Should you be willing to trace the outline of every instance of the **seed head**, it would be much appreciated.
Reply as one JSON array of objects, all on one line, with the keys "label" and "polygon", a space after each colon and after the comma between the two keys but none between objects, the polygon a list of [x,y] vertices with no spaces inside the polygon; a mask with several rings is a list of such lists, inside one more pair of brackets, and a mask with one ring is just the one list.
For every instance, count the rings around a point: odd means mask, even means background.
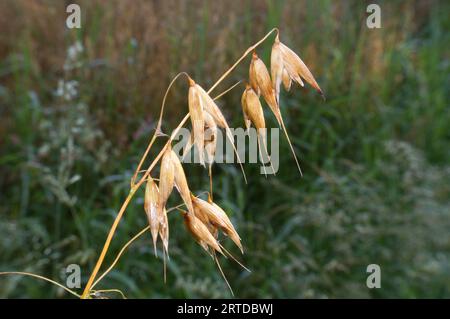
[{"label": "seed head", "polygon": [[211,201],[211,202],[206,201],[192,195],[191,195],[193,203],[196,216],[206,224],[211,224],[215,228],[219,228],[225,234],[240,248],[241,252],[243,252],[243,248],[239,236],[227,215],[220,207]]},{"label": "seed head", "polygon": [[281,49],[279,41],[275,40],[275,42],[272,47],[271,56],[271,69],[272,85],[275,91],[275,92],[278,104],[279,103],[279,99],[280,87],[282,81],[283,69],[284,69],[283,65],[283,61]]},{"label": "seed head", "polygon": [[[292,81],[291,78],[288,73],[286,68],[283,68],[282,75],[282,79],[283,85],[286,91],[290,91]],[[301,82],[301,79],[300,80]]]},{"label": "seed head", "polygon": [[[204,120],[204,151],[206,156],[205,161],[210,167],[213,163],[217,144],[217,125],[212,117],[208,112],[203,112]],[[194,143],[193,139],[194,139],[192,134],[189,134],[188,140],[183,150],[183,158],[188,154]]]},{"label": "seed head", "polygon": [[249,83],[258,96],[259,97],[261,93],[260,90],[257,80],[257,77],[255,68],[255,64],[253,63],[253,59],[257,56],[255,52],[253,52],[252,56],[252,60],[250,64],[249,71]]},{"label": "seed head", "polygon": [[173,189],[175,181],[175,172],[171,154],[172,152],[171,146],[169,145],[162,156],[159,181],[159,198],[157,207],[158,211],[158,216],[162,216],[162,212],[171,193]]},{"label": "seed head", "polygon": [[199,91],[199,87],[190,77],[190,86],[189,90],[188,97],[189,112],[192,125],[192,130],[193,142],[197,147],[199,155],[200,162],[204,167],[203,149],[204,151],[204,111],[203,102]]},{"label": "seed head", "polygon": [[168,255],[169,228],[166,209],[164,208],[161,210],[158,209],[158,204],[160,197],[160,195],[158,187],[154,181],[150,176],[147,181],[145,192],[144,204],[144,208],[149,222],[154,248],[155,256],[157,255],[156,246],[157,239],[158,233],[162,241],[165,253]]},{"label": "seed head", "polygon": [[217,125],[214,120],[212,116],[207,112],[204,113],[205,123],[205,143],[206,162],[209,164],[210,168],[214,161],[215,151],[216,153],[217,139]]},{"label": "seed head", "polygon": [[[251,124],[250,118],[249,120],[246,109],[247,107],[246,102],[247,104],[247,96],[246,98],[247,93],[247,89],[243,92],[241,99],[241,102],[244,119],[244,123],[247,131],[247,133],[249,129]],[[251,86],[247,84],[247,88],[250,87],[251,89]]]},{"label": "seed head", "polygon": [[192,147],[194,143],[194,138],[192,133],[190,133],[189,136],[188,140],[186,144],[183,149],[183,156],[182,154],[183,160],[189,152]]},{"label": "seed head", "polygon": [[157,185],[151,177],[149,177],[146,185],[145,192],[144,203],[144,207],[150,227],[150,229],[153,241],[155,256],[157,255],[156,248],[156,243],[159,230],[160,226],[160,219],[158,215],[157,204],[158,204],[159,192]]},{"label": "seed head", "polygon": [[256,84],[262,95],[264,99],[271,109],[277,119],[278,123],[281,123],[281,116],[275,93],[269,73],[263,61],[258,57],[256,53],[253,53],[253,55],[250,67],[250,82],[252,87],[255,92],[257,92],[254,87]]},{"label": "seed head", "polygon": [[[266,128],[263,110],[259,99],[257,95],[251,87],[247,86],[241,99],[242,103],[243,111],[246,117],[255,127],[259,132],[263,132],[265,130],[259,130]],[[247,127],[247,122],[246,125]]]},{"label": "seed head", "polygon": [[170,151],[171,160],[174,171],[174,183],[187,208],[188,208],[189,213],[194,214],[192,202],[190,196],[190,192],[184,170],[180,161],[176,153],[171,150]]},{"label": "seed head", "polygon": [[302,79],[302,78],[321,94],[324,98],[324,94],[316,81],[314,77],[306,65],[298,55],[288,47],[279,41],[278,35],[274,44],[275,47],[279,46],[281,53],[283,65],[289,75],[290,78],[298,83],[302,86],[304,85]]},{"label": "seed head", "polygon": [[169,256],[168,250],[169,246],[169,226],[167,214],[166,209],[164,208],[162,217],[161,215],[160,220],[159,235],[161,239],[163,244],[164,250],[167,256]]},{"label": "seed head", "polygon": [[195,84],[195,88],[196,88],[199,94],[200,98],[200,102],[202,105],[204,112],[209,113],[218,127],[225,129],[227,137],[231,142],[237,157],[239,164],[240,164],[242,173],[246,182],[246,176],[238,153],[234,144],[234,139],[228,124],[225,118],[220,109],[214,101],[204,89],[197,84]]},{"label": "seed head", "polygon": [[188,230],[193,236],[198,243],[208,252],[208,247],[222,254],[223,253],[217,241],[208,229],[206,225],[198,218],[195,215],[184,212],[184,221],[186,226]]},{"label": "seed head", "polygon": [[204,89],[197,84],[196,87],[199,93],[204,110],[210,114],[213,118],[218,127],[224,128],[228,128],[228,126],[227,122],[220,109],[215,102],[208,94]]}]

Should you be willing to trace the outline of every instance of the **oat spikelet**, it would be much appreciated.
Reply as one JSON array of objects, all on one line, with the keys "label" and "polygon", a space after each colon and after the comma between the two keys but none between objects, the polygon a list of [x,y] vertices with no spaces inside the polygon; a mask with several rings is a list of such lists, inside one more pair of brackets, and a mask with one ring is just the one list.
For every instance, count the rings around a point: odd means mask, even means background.
[{"label": "oat spikelet", "polygon": [[[204,127],[204,151],[206,156],[205,163],[207,163],[211,166],[213,163],[216,149],[217,141],[217,125],[211,115],[207,112],[203,112],[204,122],[205,126]],[[183,149],[183,153],[182,157],[184,158],[188,154],[194,143],[194,139],[192,134],[190,134],[187,142]]]},{"label": "oat spikelet", "polygon": [[295,70],[293,66],[289,64],[285,64],[284,70],[286,70],[286,72],[291,80],[298,83],[301,87],[304,87],[304,85],[303,81],[296,71]]},{"label": "oat spikelet", "polygon": [[173,163],[172,158],[172,149],[170,144],[166,149],[162,157],[161,164],[160,172],[159,189],[159,198],[157,208],[158,212],[158,216],[163,216],[163,210],[169,197],[172,192],[174,186],[175,180],[175,172]]},{"label": "oat spikelet", "polygon": [[172,149],[170,152],[172,165],[174,170],[174,183],[188,210],[190,214],[194,214],[193,206],[191,201],[190,192],[184,170],[180,161],[178,157]]},{"label": "oat spikelet", "polygon": [[205,125],[205,148],[206,162],[207,164],[208,162],[210,169],[214,161],[214,159],[217,143],[217,125],[211,115],[207,112],[204,113]]},{"label": "oat spikelet", "polygon": [[253,56],[250,64],[249,71],[249,81],[250,85],[258,96],[259,97],[261,93],[260,90],[257,80],[257,77],[255,68],[255,64],[253,62]]},{"label": "oat spikelet", "polygon": [[202,221],[194,215],[188,213],[184,213],[184,221],[186,226],[188,230],[193,236],[198,243],[208,252],[208,247],[210,247],[214,250],[222,254],[223,253],[217,241],[208,229],[206,225],[202,223]]},{"label": "oat spikelet", "polygon": [[218,227],[228,227],[224,220],[218,214],[214,213],[214,209],[212,205],[208,202],[191,194],[192,201],[194,206],[195,215],[205,224],[210,223]]},{"label": "oat spikelet", "polygon": [[199,198],[193,195],[191,195],[192,200],[196,217],[200,219],[208,228],[212,234],[216,237],[218,228],[222,230],[239,248],[243,253],[243,248],[241,242],[241,240],[230,220],[225,212],[209,198],[210,202]]},{"label": "oat spikelet", "polygon": [[212,223],[208,215],[203,209],[199,209],[199,205],[196,201],[196,198],[192,193],[191,196],[194,208],[195,216],[206,226],[213,236],[217,239],[218,235],[218,229],[217,225]]},{"label": "oat spikelet", "polygon": [[186,144],[183,149],[183,156],[182,154],[183,160],[189,152],[192,147],[194,143],[194,138],[192,134],[190,132],[188,140]]},{"label": "oat spikelet", "polygon": [[218,127],[225,129],[226,134],[232,145],[242,171],[245,182],[247,183],[246,175],[240,158],[234,143],[234,139],[228,124],[220,109],[214,101],[208,94],[204,89],[197,84],[196,87],[200,94],[200,98],[202,101],[204,110],[210,114],[214,120]]},{"label": "oat spikelet", "polygon": [[188,78],[190,87],[189,86],[188,100],[189,112],[192,125],[192,131],[193,141],[197,148],[199,154],[199,158],[201,165],[205,166],[203,154],[204,150],[204,129],[203,106],[202,101],[198,88],[199,86],[190,78]]},{"label": "oat spikelet", "polygon": [[286,68],[283,68],[282,75],[282,82],[284,87],[286,91],[290,91],[292,81]]},{"label": "oat spikelet", "polygon": [[[247,90],[244,90],[244,91],[241,98],[241,102],[243,114],[245,127],[248,133],[251,123],[250,119],[248,117],[246,110],[247,104],[246,106],[247,100],[246,96],[247,94]],[[247,86],[248,88],[248,85]]]},{"label": "oat spikelet", "polygon": [[283,72],[284,68],[283,65],[283,61],[281,49],[279,41],[275,41],[272,47],[271,56],[271,63],[270,65],[271,69],[272,85],[275,91],[276,99],[279,105],[279,100],[280,88],[283,76]]},{"label": "oat spikelet", "polygon": [[210,197],[208,199],[208,203],[212,206],[214,213],[214,214],[218,215],[227,226],[221,230],[238,246],[242,253],[243,253],[243,248],[242,246],[240,237],[235,229],[228,216],[222,208],[212,201]]},{"label": "oat spikelet", "polygon": [[[243,109],[244,113],[249,120],[255,127],[258,131],[258,134],[260,134],[260,129],[264,129],[266,128],[263,110],[259,99],[257,95],[251,87],[247,86],[242,98]],[[262,135],[263,134],[263,130],[261,130]]]},{"label": "oat spikelet", "polygon": [[166,256],[169,257],[169,225],[168,221],[167,212],[165,208],[164,208],[162,212],[163,213],[160,217],[159,235],[162,241],[165,253]]},{"label": "oat spikelet", "polygon": [[197,84],[196,85],[196,89],[198,90],[201,100],[203,104],[204,111],[208,112],[213,118],[217,125],[222,128],[227,128],[228,126],[227,122],[220,109],[215,102],[202,87]]},{"label": "oat spikelet", "polygon": [[[259,152],[262,159],[263,157],[262,148],[270,162],[268,154],[266,142],[266,126],[262,106],[258,97],[254,91],[248,84],[243,94],[241,100],[245,119],[249,119],[247,130],[251,122],[257,130]],[[264,167],[265,174],[267,178],[265,166]]]},{"label": "oat spikelet", "polygon": [[296,81],[301,85],[304,83],[300,80],[297,79],[301,77],[315,89],[324,97],[324,95],[320,87],[316,81],[314,77],[306,65],[298,55],[288,47],[279,41],[279,36],[277,36],[275,40],[275,45],[279,45],[281,49],[283,61],[284,65],[292,79]]},{"label": "oat spikelet", "polygon": [[175,185],[189,211],[189,214],[194,214],[192,202],[190,196],[190,192],[182,165],[178,157],[169,145],[165,151],[161,160],[160,179],[160,185],[157,208],[158,216],[160,224],[159,227],[159,234],[163,242],[163,246],[168,257],[168,249],[169,227],[165,205]]},{"label": "oat spikelet", "polygon": [[159,195],[159,191],[157,186],[153,179],[149,176],[146,186],[145,191],[144,204],[144,208],[147,216],[153,241],[154,249],[155,256],[157,256],[157,252],[156,247],[157,238],[160,226],[160,219],[158,215],[157,207]]},{"label": "oat spikelet", "polygon": [[263,61],[258,57],[256,53],[253,53],[251,64],[251,68],[253,67],[254,71],[254,75],[256,83],[264,99],[271,109],[275,116],[279,124],[281,123],[281,116],[275,93],[275,91],[272,86],[272,82],[268,71]]}]

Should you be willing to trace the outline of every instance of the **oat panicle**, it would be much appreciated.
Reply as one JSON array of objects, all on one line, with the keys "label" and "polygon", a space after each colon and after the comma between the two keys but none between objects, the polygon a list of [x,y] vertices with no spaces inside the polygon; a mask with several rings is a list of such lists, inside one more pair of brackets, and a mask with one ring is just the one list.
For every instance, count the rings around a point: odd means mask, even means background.
[{"label": "oat panicle", "polygon": [[[234,69],[252,53],[249,69],[249,82],[241,98],[242,109],[246,130],[252,125],[258,130],[258,139],[265,136],[266,123],[260,97],[261,95],[274,115],[286,136],[300,172],[300,166],[285,126],[280,109],[280,92],[281,84],[289,92],[293,81],[303,86],[303,80],[323,95],[322,91],[311,72],[299,56],[279,40],[279,30],[274,28],[255,44],[248,48],[240,58],[206,91],[185,72],[178,73],[170,83],[163,98],[160,114],[156,129],[143,155],[131,180],[130,192],[123,203],[110,229],[101,253],[85,287],[81,298],[89,298],[92,294],[93,288],[114,266],[125,248],[140,236],[150,230],[155,254],[158,237],[161,239],[163,247],[164,269],[164,279],[166,279],[166,260],[169,256],[169,225],[168,212],[176,210],[181,211],[186,228],[194,238],[214,259],[229,288],[231,289],[219,264],[218,254],[230,257],[245,269],[249,270],[229,253],[219,240],[221,233],[230,239],[243,252],[243,246],[239,235],[227,214],[212,198],[212,176],[211,169],[217,146],[217,133],[219,128],[225,130],[226,137],[232,144],[242,170],[245,181],[247,180],[240,158],[235,146],[231,130],[223,113],[210,94]],[[95,281],[102,265],[120,221],[132,199],[145,182],[144,207],[149,225],[125,245],[112,265]],[[209,164],[210,190],[207,201],[191,193],[188,182],[189,178],[184,171],[183,165],[171,145],[176,135],[190,119],[192,127],[189,140],[183,151],[183,158],[194,145],[198,149],[201,165]],[[167,96],[175,81],[184,75],[187,79],[189,86],[187,94],[188,112],[170,135],[164,134],[162,130],[162,117]],[[272,47],[270,73],[264,63],[254,51],[275,31],[277,35]],[[162,149],[154,158],[146,169],[142,170],[156,138],[169,138]],[[166,209],[167,203],[175,187],[184,203],[177,206]],[[159,179],[152,178],[153,169],[159,164]],[[220,97],[227,93],[230,89],[215,97]],[[264,145],[266,153],[268,148]]]}]

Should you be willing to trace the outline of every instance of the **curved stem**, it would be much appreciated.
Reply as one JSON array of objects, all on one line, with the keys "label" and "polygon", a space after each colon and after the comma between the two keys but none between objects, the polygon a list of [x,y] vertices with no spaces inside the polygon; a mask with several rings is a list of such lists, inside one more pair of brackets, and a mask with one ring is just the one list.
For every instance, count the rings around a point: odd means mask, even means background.
[{"label": "curved stem", "polygon": [[[101,253],[97,262],[90,276],[82,294],[81,298],[85,299],[89,297],[90,290],[97,274],[102,264],[111,243],[112,238],[123,215],[127,207],[137,190],[147,178],[151,171],[159,160],[180,129],[186,122],[189,118],[189,114],[185,115],[185,116],[177,127],[172,133],[169,139],[148,168],[146,172],[139,181],[138,183],[134,183],[137,173],[140,169],[156,137],[160,133],[160,123],[162,119],[163,110],[165,102],[169,89],[178,77],[183,74],[188,75],[184,72],[177,75],[172,81],[164,96],[162,108],[159,119],[157,129],[148,147],[137,168],[132,180],[132,186],[129,194],[122,205],[120,210],[114,221],[109,232]],[[262,39],[247,49],[241,57],[223,74],[207,92],[209,94],[233,71],[246,56],[262,43],[275,31],[279,33],[278,28],[274,28],[266,34]]]},{"label": "curved stem", "polygon": [[89,278],[82,295],[82,298],[87,298],[89,295],[90,289],[103,261],[111,243],[112,238],[121,219],[129,203],[133,197],[137,189],[143,184],[153,168],[160,159],[169,145],[180,129],[185,123],[189,118],[189,114],[187,114],[180,123],[174,131],[171,136],[163,148],[153,161],[141,179],[131,189],[129,194],[123,204],[108,234],[107,240],[106,240],[99,258]]},{"label": "curved stem", "polygon": [[156,130],[157,132],[161,132],[162,119],[164,111],[166,99],[167,99],[167,96],[171,88],[177,79],[182,75],[186,76],[189,80],[190,76],[185,72],[180,72],[174,77],[166,90],[165,94],[163,98],[160,114]]},{"label": "curved stem", "polygon": [[91,290],[111,271],[118,261],[127,248],[137,239],[142,235],[148,230],[150,229],[150,226],[148,226],[143,229],[125,244],[120,251],[113,262],[107,270],[100,276],[98,278],[91,286]]},{"label": "curved stem", "polygon": [[137,186],[139,187],[146,179],[156,164],[163,155],[165,151],[170,144],[178,133],[179,131],[190,117],[189,113],[185,115],[185,116],[174,131],[172,133],[169,139],[161,150],[160,152],[155,158],[145,173],[136,185]]},{"label": "curved stem", "polygon": [[131,180],[131,186],[132,188],[135,183],[135,181],[140,170],[147,156],[157,137],[161,135],[161,131],[162,119],[165,107],[166,100],[169,92],[171,88],[175,82],[181,75],[186,75],[189,79],[189,75],[185,72],[180,72],[174,77],[167,88],[163,98],[160,114],[155,133],[154,133],[150,142],[136,169]]},{"label": "curved stem", "polygon": [[63,285],[51,279],[36,274],[25,272],[0,272],[0,275],[17,275],[28,276],[40,279],[46,281],[55,285],[63,289],[73,295],[79,298],[82,297],[75,292],[69,289]]},{"label": "curved stem", "polygon": [[128,205],[135,193],[139,186],[137,185],[131,189],[129,194],[122,205],[122,206],[111,227],[104,245],[98,260],[89,278],[81,297],[83,300],[89,296],[91,287],[94,280],[100,268],[105,257],[117,227]]},{"label": "curved stem", "polygon": [[209,94],[230,74],[239,64],[243,59],[257,47],[262,43],[275,31],[279,34],[279,30],[278,28],[274,28],[266,34],[263,38],[253,45],[247,49],[241,57],[223,74],[207,92]]},{"label": "curved stem", "polygon": [[[129,240],[121,249],[117,255],[113,262],[103,274],[99,276],[99,278],[92,284],[91,289],[92,290],[115,266],[123,254],[130,245],[140,237],[147,231],[150,229],[150,226],[147,226]],[[166,211],[166,213],[168,213],[181,207],[185,205],[184,203],[171,208]]]}]

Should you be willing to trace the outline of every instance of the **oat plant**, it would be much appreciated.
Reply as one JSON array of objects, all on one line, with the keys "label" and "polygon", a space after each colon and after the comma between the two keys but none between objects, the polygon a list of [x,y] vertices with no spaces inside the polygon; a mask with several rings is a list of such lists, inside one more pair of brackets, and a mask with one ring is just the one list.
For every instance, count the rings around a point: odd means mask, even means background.
[{"label": "oat plant", "polygon": [[[261,39],[246,50],[243,54],[209,89],[205,89],[184,71],[174,77],[167,89],[163,98],[158,122],[154,133],[131,179],[130,190],[119,211],[110,229],[96,264],[81,295],[50,279],[39,275],[23,272],[4,272],[0,275],[24,275],[44,280],[60,287],[79,298],[94,298],[103,292],[115,292],[125,296],[118,289],[95,290],[96,285],[113,269],[126,249],[139,237],[150,232],[156,257],[158,240],[161,240],[164,263],[164,281],[166,277],[166,264],[169,260],[169,225],[167,215],[173,211],[182,214],[186,229],[194,239],[213,259],[231,291],[231,288],[220,266],[219,256],[233,259],[242,267],[247,270],[221,243],[220,236],[228,237],[244,254],[244,248],[240,237],[225,211],[213,201],[212,177],[212,167],[216,146],[217,130],[224,130],[225,136],[232,144],[246,184],[247,180],[242,163],[239,157],[229,125],[216,101],[242,83],[246,83],[241,99],[244,120],[244,124],[247,129],[252,125],[258,130],[258,151],[267,155],[266,138],[266,124],[264,116],[262,100],[266,103],[274,115],[279,126],[284,132],[301,175],[301,168],[283,121],[279,100],[281,84],[288,92],[294,82],[303,87],[306,81],[323,96],[322,91],[306,65],[297,54],[280,41],[280,31],[275,27]],[[108,268],[99,274],[118,226],[133,198],[140,189],[144,190],[144,209],[149,225],[138,233],[124,245]],[[192,193],[181,160],[172,149],[172,142],[181,128],[187,125],[189,118],[191,123],[190,138],[183,152],[184,157],[191,148],[197,148],[200,164],[208,168],[210,184],[206,199],[202,199],[200,194]],[[167,97],[174,83],[181,78],[186,78],[188,112],[170,135],[165,134],[161,128]],[[214,97],[211,93],[251,54],[248,78]],[[268,39],[275,31],[276,35],[272,48],[271,55],[270,72],[255,50]],[[152,160],[148,161],[149,154],[157,138],[167,139],[161,150]],[[175,207],[165,207],[175,188],[183,202]],[[160,167],[158,177],[153,172],[158,163]]]}]

